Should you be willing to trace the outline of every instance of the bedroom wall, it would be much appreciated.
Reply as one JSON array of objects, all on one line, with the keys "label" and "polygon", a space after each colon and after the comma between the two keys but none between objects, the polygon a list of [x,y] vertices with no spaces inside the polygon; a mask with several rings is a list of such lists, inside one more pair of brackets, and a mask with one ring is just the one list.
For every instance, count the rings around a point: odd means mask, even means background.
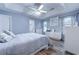
[{"label": "bedroom wall", "polygon": [[35,32],[40,33],[42,33],[43,29],[43,25],[42,20],[37,20],[39,19],[35,20]]},{"label": "bedroom wall", "polygon": [[16,14],[11,12],[7,12],[7,9],[6,11],[4,10],[0,10],[0,14],[8,15],[12,16],[12,31],[16,34],[25,33],[29,32],[29,17],[26,16],[21,14],[16,13]]},{"label": "bedroom wall", "polygon": [[25,33],[29,32],[29,18],[25,16],[21,15],[12,15],[12,31],[16,34]]}]

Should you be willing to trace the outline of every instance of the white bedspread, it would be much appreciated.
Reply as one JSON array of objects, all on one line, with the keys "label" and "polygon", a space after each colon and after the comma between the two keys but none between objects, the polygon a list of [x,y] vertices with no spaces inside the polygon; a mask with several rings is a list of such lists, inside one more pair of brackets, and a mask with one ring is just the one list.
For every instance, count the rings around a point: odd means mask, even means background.
[{"label": "white bedspread", "polygon": [[36,50],[45,45],[48,45],[48,38],[44,35],[33,33],[29,33],[25,34],[20,34],[15,36],[17,37],[12,40],[6,43],[0,43],[0,54],[1,54],[4,55],[2,54],[7,55],[11,55],[24,54],[30,54],[34,52]]}]

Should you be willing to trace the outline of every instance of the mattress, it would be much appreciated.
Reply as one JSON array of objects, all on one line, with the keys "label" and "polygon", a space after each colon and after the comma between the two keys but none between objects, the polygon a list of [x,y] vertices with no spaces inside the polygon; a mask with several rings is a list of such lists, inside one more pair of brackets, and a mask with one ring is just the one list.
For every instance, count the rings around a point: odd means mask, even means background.
[{"label": "mattress", "polygon": [[36,50],[45,45],[48,45],[48,38],[44,35],[33,33],[26,33],[28,34],[24,33],[26,34],[20,34],[16,35],[16,37],[10,41],[6,43],[0,43],[0,54],[3,55],[22,55],[27,54],[27,55],[32,53]]}]

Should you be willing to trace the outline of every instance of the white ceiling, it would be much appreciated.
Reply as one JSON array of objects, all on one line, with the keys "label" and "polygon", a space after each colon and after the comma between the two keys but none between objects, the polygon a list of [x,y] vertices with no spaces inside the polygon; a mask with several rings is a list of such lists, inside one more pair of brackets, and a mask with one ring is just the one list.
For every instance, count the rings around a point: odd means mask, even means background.
[{"label": "white ceiling", "polygon": [[[41,19],[44,19],[44,18],[50,17],[50,16],[53,16],[58,14],[67,13],[67,12],[71,12],[71,11],[78,10],[79,9],[79,3],[42,3],[45,6],[42,8],[42,10],[47,10],[48,12],[46,14],[43,14],[43,15],[36,18],[41,18]],[[32,7],[36,5],[34,3],[20,4],[24,6],[27,8],[27,7]],[[54,8],[55,9],[50,11],[51,8]],[[34,16],[34,15],[33,15]],[[43,16],[43,17],[42,17]]]},{"label": "white ceiling", "polygon": [[79,10],[79,4],[77,3],[73,4],[73,3],[68,4],[67,2],[66,4],[64,3],[59,5],[62,6],[58,8],[52,11],[51,11],[44,16],[47,17],[60,14],[71,12],[77,10]]},{"label": "white ceiling", "polygon": [[[59,14],[67,13],[68,12],[74,11],[79,9],[79,3],[17,3],[12,5],[17,5],[16,8],[14,8],[14,6],[12,6],[12,8],[11,9],[13,8],[13,9],[15,9],[15,10],[19,10],[21,11],[24,10],[24,13],[26,13],[26,14],[31,16],[35,18],[38,18],[38,19],[44,19],[44,18],[50,17],[50,16],[59,15]],[[41,5],[41,4],[45,6],[41,9],[44,10],[48,12],[46,14],[43,14],[39,16],[34,14],[35,12],[32,10],[31,9],[28,9],[29,6],[31,8],[31,7],[36,9],[39,8],[39,5]],[[17,9],[18,5],[22,7],[20,7]],[[27,9],[26,11],[25,9]],[[11,5],[10,6],[11,7]],[[53,9],[52,8],[53,8]],[[21,9],[21,10],[20,9]],[[52,10],[51,10],[52,9]]]}]

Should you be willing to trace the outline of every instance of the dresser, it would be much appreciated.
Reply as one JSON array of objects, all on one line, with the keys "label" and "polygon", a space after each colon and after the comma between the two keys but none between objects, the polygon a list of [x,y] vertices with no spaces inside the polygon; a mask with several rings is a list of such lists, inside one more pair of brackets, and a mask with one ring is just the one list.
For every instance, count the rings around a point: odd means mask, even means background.
[{"label": "dresser", "polygon": [[65,51],[67,51],[74,54],[79,54],[79,27],[68,27],[64,29],[64,37],[65,35],[64,39],[64,43]]}]

